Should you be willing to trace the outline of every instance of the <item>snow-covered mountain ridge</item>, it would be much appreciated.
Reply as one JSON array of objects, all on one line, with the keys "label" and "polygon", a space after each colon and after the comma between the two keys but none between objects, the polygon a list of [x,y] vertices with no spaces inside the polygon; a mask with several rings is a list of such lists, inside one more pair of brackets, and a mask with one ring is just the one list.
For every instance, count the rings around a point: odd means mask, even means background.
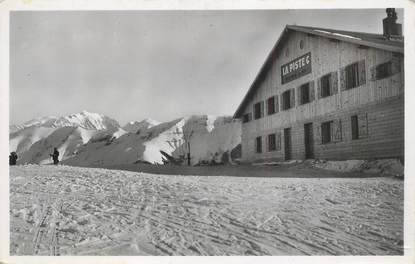
[{"label": "snow-covered mountain ridge", "polygon": [[161,123],[157,121],[150,118],[147,118],[139,122],[137,121],[132,121],[123,126],[122,129],[127,132],[135,133],[142,130],[146,130],[150,128],[160,124]]},{"label": "snow-covered mountain ridge", "polygon": [[52,128],[69,127],[67,126],[76,127],[80,127],[85,129],[100,130],[116,128],[120,127],[119,123],[115,120],[106,116],[100,114],[94,113],[89,112],[84,110],[82,112],[60,117],[50,116],[33,119],[23,124],[19,125],[11,125],[9,128],[11,133],[13,133],[23,129],[35,126],[36,127],[47,127]]},{"label": "snow-covered mountain ridge", "polygon": [[180,118],[169,122],[162,123],[148,118],[139,122],[133,121],[120,128],[118,121],[102,115],[83,111],[83,112],[62,117],[51,117],[35,119],[18,126],[18,130],[14,132],[11,129],[9,145],[10,151],[16,151],[19,157],[18,164],[34,163],[39,164],[47,164],[51,162],[49,155],[55,146],[59,150],[61,162],[69,165],[96,166],[101,166],[133,163],[138,161],[144,161],[152,163],[163,163],[164,158],[160,151],[180,160],[188,153],[190,146],[191,164],[214,161],[219,162],[224,158],[229,159],[230,152],[241,142],[241,127],[240,122],[229,117],[220,117],[208,115],[197,115]]}]

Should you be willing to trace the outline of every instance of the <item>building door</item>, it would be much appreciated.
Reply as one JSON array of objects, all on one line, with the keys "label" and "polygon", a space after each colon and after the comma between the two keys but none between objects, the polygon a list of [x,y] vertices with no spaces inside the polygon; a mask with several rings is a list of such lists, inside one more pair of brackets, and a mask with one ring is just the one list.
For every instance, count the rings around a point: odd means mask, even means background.
[{"label": "building door", "polygon": [[285,160],[290,160],[291,158],[291,150],[292,146],[291,137],[291,128],[288,128],[284,129],[284,144]]},{"label": "building door", "polygon": [[306,159],[310,159],[314,158],[314,150],[313,131],[313,124],[311,123],[306,123],[308,124],[304,124],[304,135],[305,153],[305,157]]}]

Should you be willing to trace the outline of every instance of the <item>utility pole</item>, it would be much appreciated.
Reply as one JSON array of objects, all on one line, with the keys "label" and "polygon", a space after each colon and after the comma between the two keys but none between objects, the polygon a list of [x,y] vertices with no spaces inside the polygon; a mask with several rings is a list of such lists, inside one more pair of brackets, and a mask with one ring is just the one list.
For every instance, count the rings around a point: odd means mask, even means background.
[{"label": "utility pole", "polygon": [[187,143],[187,147],[188,151],[187,156],[187,165],[190,166],[191,166],[191,159],[190,144],[190,140],[192,136],[194,131],[193,130],[189,133],[191,134],[184,134],[184,138]]},{"label": "utility pole", "polygon": [[192,165],[191,164],[190,160],[191,162],[190,150],[190,140],[188,143],[188,152],[187,154],[188,166]]}]

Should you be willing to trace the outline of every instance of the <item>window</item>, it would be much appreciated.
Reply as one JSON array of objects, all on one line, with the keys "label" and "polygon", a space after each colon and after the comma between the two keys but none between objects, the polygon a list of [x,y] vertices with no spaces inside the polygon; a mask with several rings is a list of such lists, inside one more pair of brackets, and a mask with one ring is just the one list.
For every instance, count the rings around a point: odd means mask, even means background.
[{"label": "window", "polygon": [[320,81],[321,89],[321,93],[320,95],[322,98],[327,97],[331,95],[330,90],[330,78],[331,74],[328,74],[321,77]]},{"label": "window", "polygon": [[263,102],[259,102],[254,105],[254,117],[255,119],[259,119],[264,116],[264,102],[262,101]]},{"label": "window", "polygon": [[363,60],[358,62],[357,62],[347,66],[345,68],[341,69],[341,74],[340,78],[341,82],[341,91],[345,90],[350,89],[357,87],[366,83],[366,74],[365,61]]},{"label": "window", "polygon": [[321,124],[321,130],[322,144],[330,143],[331,141],[331,127],[333,122],[331,121],[327,122],[325,122]]},{"label": "window", "polygon": [[292,89],[285,91],[282,95],[282,109],[285,110],[289,109],[293,107],[294,107],[294,89]]},{"label": "window", "polygon": [[268,137],[268,151],[275,151],[276,149],[276,134],[269,134]]},{"label": "window", "polygon": [[258,153],[262,153],[262,138],[260,135],[258,138],[257,136],[255,143],[256,141],[256,152]]},{"label": "window", "polygon": [[393,56],[389,61],[376,65],[370,68],[370,80],[375,81],[375,80],[379,80],[392,76],[397,73],[401,72],[401,60],[399,56]]},{"label": "window", "polygon": [[357,63],[353,63],[355,64],[350,65],[345,68],[346,76],[346,89],[350,89],[359,86],[359,78],[358,65]]},{"label": "window", "polygon": [[309,83],[305,83],[307,84],[303,84],[300,88],[300,104],[305,104],[310,102],[310,87]]},{"label": "window", "polygon": [[299,45],[301,50],[302,48],[303,50],[304,45],[304,41],[302,40],[301,39]]},{"label": "window", "polygon": [[352,139],[358,139],[359,137],[358,121],[358,117],[359,116],[355,115],[351,117],[351,123],[352,135]]},{"label": "window", "polygon": [[267,99],[267,114],[270,115],[274,114],[276,112],[275,109],[275,98],[274,96]]},{"label": "window", "polygon": [[380,64],[376,66],[376,79],[378,80],[386,78],[392,75],[392,65],[391,61],[388,61],[388,62]]},{"label": "window", "polygon": [[251,121],[252,117],[252,114],[251,113],[247,113],[243,115],[243,123],[247,123],[247,122]]},{"label": "window", "polygon": [[352,140],[359,139],[363,139],[368,137],[369,136],[368,125],[368,114],[366,113],[359,113],[361,114],[351,116],[351,124]]},{"label": "window", "polygon": [[[337,71],[333,71],[319,78],[317,82],[317,90],[318,98],[324,98],[338,93],[338,73]],[[345,71],[343,68],[340,72],[343,80],[345,79]],[[345,81],[342,82],[343,88],[344,91],[345,89]]]}]

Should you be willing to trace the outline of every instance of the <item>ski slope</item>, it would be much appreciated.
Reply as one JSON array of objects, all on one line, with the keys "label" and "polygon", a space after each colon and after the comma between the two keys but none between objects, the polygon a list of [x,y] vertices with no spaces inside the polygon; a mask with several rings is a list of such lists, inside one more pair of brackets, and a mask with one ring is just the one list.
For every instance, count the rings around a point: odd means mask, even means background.
[{"label": "ski slope", "polygon": [[342,178],[248,178],[213,176],[209,177],[156,175],[113,170],[44,165],[27,165],[10,167],[10,255],[17,255],[399,255],[403,254],[403,181],[387,178],[346,179]]}]

